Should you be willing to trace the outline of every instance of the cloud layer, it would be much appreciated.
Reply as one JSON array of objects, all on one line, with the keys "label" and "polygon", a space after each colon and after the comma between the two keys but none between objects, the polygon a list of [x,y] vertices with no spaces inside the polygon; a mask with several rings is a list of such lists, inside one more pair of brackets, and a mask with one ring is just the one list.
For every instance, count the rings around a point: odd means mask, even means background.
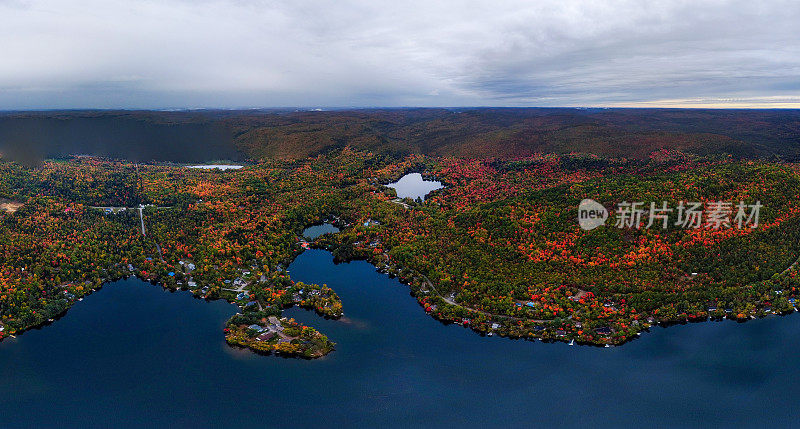
[{"label": "cloud layer", "polygon": [[800,3],[793,1],[572,1],[357,1],[339,0],[335,2],[214,0],[116,1],[0,0],[0,109],[57,108],[152,108],[317,106],[463,106],[470,105],[551,106],[621,105],[800,106]]}]

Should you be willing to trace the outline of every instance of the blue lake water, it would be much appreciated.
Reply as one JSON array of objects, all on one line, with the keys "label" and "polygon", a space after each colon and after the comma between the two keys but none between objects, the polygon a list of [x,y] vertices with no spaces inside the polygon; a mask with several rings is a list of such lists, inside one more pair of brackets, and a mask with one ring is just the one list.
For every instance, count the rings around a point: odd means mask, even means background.
[{"label": "blue lake water", "polygon": [[309,240],[313,240],[317,238],[322,235],[329,233],[334,233],[339,232],[339,229],[335,226],[329,223],[324,223],[322,224],[316,225],[306,228],[303,232],[303,236]]},{"label": "blue lake water", "polygon": [[418,426],[457,427],[702,427],[731,425],[737,427],[796,426],[795,406],[800,398],[798,343],[800,336],[800,316],[772,317],[743,324],[727,321],[658,328],[621,347],[609,349],[483,337],[461,327],[443,325],[424,314],[403,284],[378,273],[366,262],[333,265],[330,253],[309,249],[289,267],[294,280],[330,284],[344,300],[344,320],[325,320],[306,310],[292,309],[286,313],[318,328],[338,343],[337,350],[324,358],[310,361],[263,356],[226,346],[220,329],[237,308],[221,301],[206,303],[183,292],[173,293],[132,278],[111,284],[74,306],[61,320],[0,344],[0,427],[320,427],[399,427]]},{"label": "blue lake water", "polygon": [[203,165],[192,165],[187,168],[197,169],[208,170],[231,170],[240,169],[244,167],[241,165],[217,164],[205,164]]},{"label": "blue lake water", "polygon": [[399,198],[411,198],[413,199],[420,198],[424,200],[426,195],[432,191],[443,187],[441,183],[437,181],[425,181],[420,173],[410,173],[405,175],[396,182],[391,183],[385,186],[395,189],[396,193]]}]

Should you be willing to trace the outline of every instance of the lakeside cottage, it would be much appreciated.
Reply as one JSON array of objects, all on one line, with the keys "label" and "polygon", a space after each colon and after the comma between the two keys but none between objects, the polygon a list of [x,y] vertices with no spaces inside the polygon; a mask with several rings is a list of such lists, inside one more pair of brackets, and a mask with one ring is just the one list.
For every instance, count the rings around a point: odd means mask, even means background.
[{"label": "lakeside cottage", "polygon": [[603,327],[595,329],[595,332],[600,335],[609,335],[613,332],[612,331],[610,327]]},{"label": "lakeside cottage", "polygon": [[254,330],[258,332],[261,332],[265,330],[266,328],[256,324],[251,324],[253,325],[248,326],[248,329]]},{"label": "lakeside cottage", "polygon": [[272,331],[262,333],[259,336],[255,338],[260,341],[268,341],[272,339],[276,336],[276,333]]}]

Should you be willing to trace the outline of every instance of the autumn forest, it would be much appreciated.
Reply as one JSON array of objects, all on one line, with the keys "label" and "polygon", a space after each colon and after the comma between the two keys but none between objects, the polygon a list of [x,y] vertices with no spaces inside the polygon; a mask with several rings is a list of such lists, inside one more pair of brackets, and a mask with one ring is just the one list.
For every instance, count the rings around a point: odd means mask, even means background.
[{"label": "autumn forest", "polygon": [[[29,164],[5,156],[0,164],[0,339],[52,321],[76,302],[109,281],[133,275],[166,288],[190,290],[197,298],[229,300],[242,308],[227,324],[224,333],[229,344],[257,351],[314,358],[333,351],[337,340],[282,315],[282,310],[296,305],[311,309],[326,317],[339,318],[348,308],[328,286],[295,282],[285,268],[307,247],[328,249],[338,261],[361,259],[408,284],[422,311],[443,322],[459,324],[483,334],[597,345],[619,345],[656,325],[726,318],[741,320],[792,312],[800,290],[797,261],[800,256],[800,166],[789,155],[736,152],[743,144],[718,145],[733,138],[711,133],[647,137],[648,151],[629,157],[607,151],[561,149],[483,151],[492,142],[487,135],[470,134],[470,150],[446,155],[444,147],[383,151],[344,139],[316,153],[286,152],[293,140],[281,139],[280,157],[272,145],[280,127],[264,128],[260,125],[235,137],[245,168],[224,171],[193,169],[168,160],[135,161],[119,157],[60,155]],[[670,228],[617,228],[612,220],[620,215],[620,203],[632,201],[678,203],[697,200],[705,207],[716,201],[740,201],[762,204],[758,226],[716,228],[704,222],[696,228],[677,228],[674,211],[667,219]],[[422,200],[400,199],[386,184],[414,171],[445,185]],[[609,212],[610,222],[588,232],[577,225],[578,205],[587,197],[597,201]],[[307,240],[301,234],[306,227],[324,222],[335,224],[342,231]],[[223,118],[243,126],[249,117]]]}]

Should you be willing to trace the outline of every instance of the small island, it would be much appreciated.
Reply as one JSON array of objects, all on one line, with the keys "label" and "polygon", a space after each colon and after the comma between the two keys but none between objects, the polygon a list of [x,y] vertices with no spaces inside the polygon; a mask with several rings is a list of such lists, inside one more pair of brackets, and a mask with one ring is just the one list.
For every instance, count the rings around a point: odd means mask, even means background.
[{"label": "small island", "polygon": [[328,338],[312,328],[303,326],[291,319],[268,316],[264,313],[252,313],[248,314],[237,314],[227,322],[225,330],[227,343],[231,345],[245,347],[260,353],[273,353],[290,356],[298,356],[306,358],[317,358],[325,355],[333,350],[335,346]]},{"label": "small island", "polygon": [[[400,279],[430,317],[490,335],[604,346],[624,344],[654,326],[727,318],[741,321],[795,311],[800,235],[800,176],[792,163],[692,155],[678,151],[661,151],[645,160],[579,155],[535,155],[505,161],[421,156],[385,157],[347,147],[303,160],[261,160],[237,169],[209,171],[168,164],[147,164],[82,156],[48,161],[31,168],[6,160],[0,162],[1,197],[0,234],[4,242],[0,295],[0,339],[49,322],[108,281],[133,276],[172,290],[189,290],[196,298],[234,302],[241,311],[226,324],[226,342],[264,353],[313,358],[333,351],[335,339],[283,316],[283,310],[295,306],[312,310],[323,317],[338,319],[347,309],[330,287],[294,281],[286,267],[309,247],[330,251],[337,262],[364,259],[386,274]],[[758,228],[714,228],[706,224],[691,229],[619,228],[611,224],[583,231],[577,221],[578,204],[589,195],[601,201],[612,219],[619,215],[618,204],[645,198],[677,204],[681,201],[759,201],[764,207]],[[400,198],[390,185],[410,172],[443,185],[423,198]],[[328,222],[316,232],[303,232],[310,226]],[[676,223],[678,213],[671,213],[665,222]]]}]

